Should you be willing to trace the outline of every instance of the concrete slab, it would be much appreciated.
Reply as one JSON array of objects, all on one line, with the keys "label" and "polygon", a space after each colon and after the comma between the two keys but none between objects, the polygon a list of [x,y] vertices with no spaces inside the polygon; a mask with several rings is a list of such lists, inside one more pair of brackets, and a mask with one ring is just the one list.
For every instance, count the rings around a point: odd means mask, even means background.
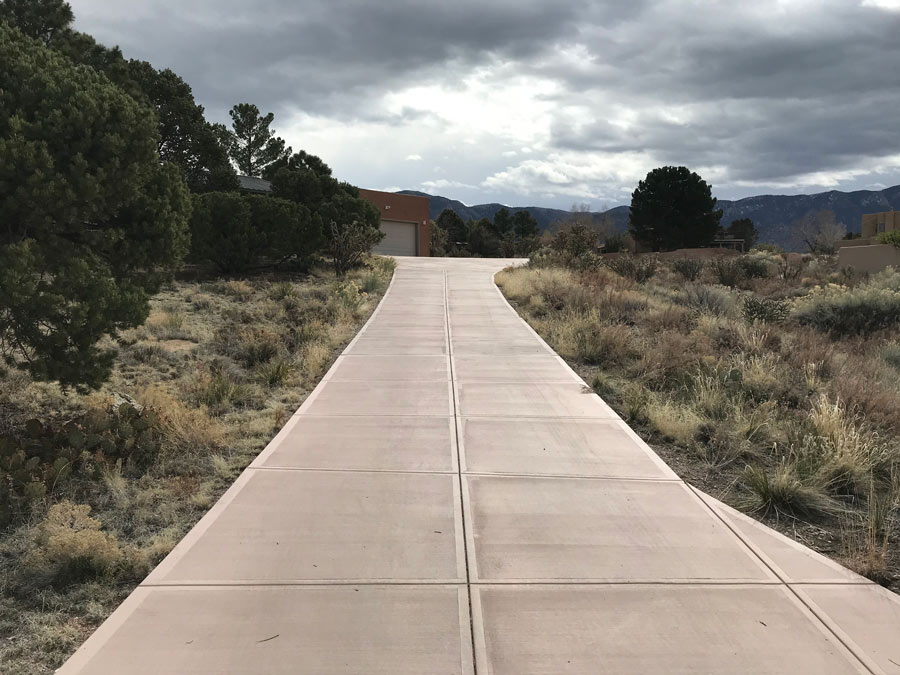
[{"label": "concrete slab", "polygon": [[540,385],[509,383],[462,383],[457,386],[460,415],[468,417],[476,416],[499,417],[537,417],[560,418],[572,417],[618,419],[614,412],[590,389],[578,384],[544,383]]},{"label": "concrete slab", "polygon": [[406,471],[456,472],[455,422],[450,417],[318,417],[304,414],[295,416],[295,424],[290,433],[277,440],[254,462],[254,466],[273,468],[289,468]]},{"label": "concrete slab", "polygon": [[499,354],[490,356],[454,354],[454,373],[456,381],[464,383],[526,383],[547,382],[570,383],[576,382],[571,372],[551,354],[545,352],[526,355]]},{"label": "concrete slab", "polygon": [[515,340],[511,338],[507,340],[503,339],[499,340],[487,338],[473,339],[458,338],[454,336],[452,348],[454,354],[465,355],[542,355],[547,353],[544,347],[531,338],[522,337]]},{"label": "concrete slab", "polygon": [[458,482],[452,474],[277,470],[255,470],[229,501],[219,503],[151,574],[144,584],[213,584],[362,582],[460,582],[466,579]]},{"label": "concrete slab", "polygon": [[396,339],[377,337],[371,337],[363,335],[343,353],[350,355],[373,355],[388,356],[411,355],[439,355],[448,353],[446,337],[403,341]]},{"label": "concrete slab", "polygon": [[872,584],[866,586],[817,584],[792,587],[803,601],[807,603],[814,612],[824,619],[826,624],[875,672],[882,672],[894,675],[900,673],[900,597],[885,588]]},{"label": "concrete slab", "polygon": [[464,504],[469,542],[469,573],[472,581],[540,582],[617,581],[639,582],[738,581],[751,583],[776,582],[777,578],[712,514],[682,482],[673,481],[622,480],[481,476],[464,476]]},{"label": "concrete slab", "polygon": [[329,381],[448,381],[450,374],[449,358],[443,355],[408,355],[400,359],[387,359],[382,356],[349,354],[338,358],[333,369],[328,376]]},{"label": "concrete slab", "polygon": [[683,674],[726,674],[783,675],[788,673],[826,675],[867,672],[840,643],[817,623],[806,608],[782,586],[678,585],[625,585],[525,586],[472,586],[473,614],[478,672],[487,675],[595,675],[602,673],[645,675],[652,673]]},{"label": "concrete slab", "polygon": [[139,588],[58,673],[65,675],[196,675],[200,673],[244,675],[248,673],[330,675],[352,675],[370,673],[420,675],[427,672],[469,675],[473,673],[466,587],[448,586],[365,586],[303,587],[292,586]]},{"label": "concrete slab", "polygon": [[407,314],[398,312],[378,317],[377,326],[381,328],[414,328],[425,327],[440,330],[445,334],[447,324],[444,316],[424,317],[411,316]]},{"label": "concrete slab", "polygon": [[482,322],[465,324],[454,323],[451,337],[455,340],[494,339],[505,340],[507,337],[520,340],[531,336],[527,328],[516,322],[499,322],[495,321],[487,324]]},{"label": "concrete slab", "polygon": [[460,448],[466,472],[530,475],[548,475],[677,480],[677,476],[651,451],[628,433],[627,425],[618,420],[556,419],[523,418],[519,419],[463,418],[460,422]]},{"label": "concrete slab", "polygon": [[431,319],[439,319],[443,320],[446,316],[446,311],[445,307],[437,305],[418,305],[413,303],[391,302],[380,309],[377,319],[380,324],[385,319],[403,319],[415,323],[419,321]]},{"label": "concrete slab", "polygon": [[761,555],[784,581],[792,583],[808,583],[829,582],[871,584],[869,580],[856,574],[844,567],[730,507],[696,489],[698,496],[724,518],[729,525],[741,536],[748,545]]},{"label": "concrete slab", "polygon": [[431,381],[406,382],[402,381],[358,382],[327,381],[311,396],[305,413],[317,415],[376,415],[434,415],[443,416],[454,414],[449,382]]}]

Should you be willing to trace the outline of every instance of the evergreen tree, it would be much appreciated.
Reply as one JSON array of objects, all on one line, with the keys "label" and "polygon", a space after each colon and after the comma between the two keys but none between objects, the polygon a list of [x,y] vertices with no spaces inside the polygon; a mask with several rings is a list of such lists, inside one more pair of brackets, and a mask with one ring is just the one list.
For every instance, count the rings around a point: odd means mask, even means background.
[{"label": "evergreen tree", "polygon": [[159,163],[155,116],[93,69],[76,66],[56,52],[4,23],[0,23],[0,178],[0,212],[4,216],[0,234],[0,352],[8,364],[26,368],[36,377],[79,387],[97,387],[109,374],[114,352],[97,348],[101,336],[141,324],[149,312],[149,296],[180,262],[187,248],[188,192],[175,167]]},{"label": "evergreen tree", "polygon": [[639,184],[632,196],[629,227],[634,238],[637,242],[654,250],[672,250],[684,247],[701,247],[709,244],[718,232],[722,211],[715,209],[716,199],[712,197],[710,186],[697,174],[684,167],[667,166],[652,170]]},{"label": "evergreen tree", "polygon": [[276,135],[270,127],[275,118],[272,112],[262,117],[257,106],[247,103],[239,103],[233,107],[229,113],[232,119],[232,131],[226,138],[228,153],[237,166],[239,172],[245,175],[258,177],[272,165],[287,158],[291,153],[291,148],[285,146],[285,141]]},{"label": "evergreen tree", "polygon": [[71,6],[63,0],[0,0],[0,21],[5,21],[12,26],[16,27],[27,36],[49,44],[65,32],[69,31],[74,18]]},{"label": "evergreen tree", "polygon": [[447,232],[448,238],[448,249],[451,250],[456,247],[464,246],[466,241],[466,224],[458,214],[451,209],[447,208],[440,213],[435,223]]},{"label": "evergreen tree", "polygon": [[513,217],[513,229],[518,240],[526,240],[539,237],[541,232],[537,222],[533,216],[527,211],[523,209],[515,213]]},{"label": "evergreen tree", "polygon": [[[380,213],[377,207],[359,197],[359,190],[354,186],[333,177],[331,169],[319,157],[302,151],[277,161],[278,168],[270,172],[273,196],[295,202],[306,207],[311,215],[313,228],[320,228],[327,240],[335,230],[345,234],[341,226],[357,222],[361,226],[379,230]],[[338,225],[338,231],[331,228],[332,221]],[[368,240],[372,237],[364,237],[359,240]]]},{"label": "evergreen tree", "polygon": [[503,207],[495,213],[492,225],[493,232],[500,238],[513,230],[513,218],[508,209]]},{"label": "evergreen tree", "polygon": [[239,186],[237,178],[226,151],[220,143],[220,132],[205,120],[203,107],[195,102],[190,86],[180,77],[169,69],[158,71],[147,61],[130,60],[128,64],[128,76],[147,103],[156,110],[159,138],[157,150],[161,161],[170,162],[178,166],[190,189],[195,192],[237,190]]}]

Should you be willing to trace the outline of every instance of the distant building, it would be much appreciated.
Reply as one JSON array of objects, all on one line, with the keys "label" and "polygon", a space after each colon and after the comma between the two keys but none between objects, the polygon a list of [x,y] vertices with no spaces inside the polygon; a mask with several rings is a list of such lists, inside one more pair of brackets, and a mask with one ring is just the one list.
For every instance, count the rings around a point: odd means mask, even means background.
[{"label": "distant building", "polygon": [[893,211],[862,215],[861,224],[861,237],[856,239],[844,240],[837,243],[839,264],[843,267],[852,267],[860,271],[872,273],[877,272],[889,266],[900,269],[900,249],[892,245],[878,243],[877,236],[882,233],[900,230],[900,212]]},{"label": "distant building", "polygon": [[861,239],[874,238],[880,233],[897,230],[900,230],[900,212],[893,211],[871,214],[866,214],[862,216],[861,234]]},{"label": "distant building", "polygon": [[877,234],[896,230],[900,230],[900,212],[892,211],[861,215],[861,235],[857,238],[840,240],[836,245],[838,249],[850,247],[861,247],[874,245],[878,243]]},{"label": "distant building", "polygon": [[381,214],[381,229],[387,236],[375,247],[374,252],[384,255],[419,256],[430,256],[430,220],[429,199],[426,197],[360,189],[360,197],[376,206]]},{"label": "distant building", "polygon": [[271,182],[260,178],[242,175],[238,175],[239,185],[241,191],[258,194],[267,194],[271,193]]}]

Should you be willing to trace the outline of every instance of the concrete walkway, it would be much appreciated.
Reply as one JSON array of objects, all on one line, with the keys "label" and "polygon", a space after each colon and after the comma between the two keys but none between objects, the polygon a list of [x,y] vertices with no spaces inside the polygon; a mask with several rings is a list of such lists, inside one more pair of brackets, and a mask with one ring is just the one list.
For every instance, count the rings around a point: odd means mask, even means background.
[{"label": "concrete walkway", "polygon": [[66,673],[180,673],[436,674],[759,673],[900,673],[900,605],[899,598],[688,487],[516,316],[491,281],[503,260],[403,259],[379,309],[294,417],[216,505],[59,672]]}]

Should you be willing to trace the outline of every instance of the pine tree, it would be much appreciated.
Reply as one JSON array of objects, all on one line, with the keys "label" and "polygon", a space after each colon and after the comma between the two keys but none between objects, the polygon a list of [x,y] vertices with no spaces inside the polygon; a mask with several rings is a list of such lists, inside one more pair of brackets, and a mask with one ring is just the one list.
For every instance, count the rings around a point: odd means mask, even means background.
[{"label": "pine tree", "polygon": [[155,116],[92,68],[77,67],[59,53],[4,23],[0,23],[0,178],[0,212],[4,217],[0,235],[0,352],[7,364],[28,369],[36,377],[82,388],[99,386],[109,373],[114,354],[97,346],[101,336],[141,324],[149,312],[149,296],[180,262],[186,251],[189,195],[176,167],[159,163]]},{"label": "pine tree", "polygon": [[228,153],[243,175],[259,177],[271,165],[283,161],[291,154],[291,148],[285,146],[285,141],[276,135],[270,127],[275,118],[272,112],[262,117],[257,106],[247,103],[241,103],[234,106],[229,113],[233,121],[232,130],[228,138]]}]

